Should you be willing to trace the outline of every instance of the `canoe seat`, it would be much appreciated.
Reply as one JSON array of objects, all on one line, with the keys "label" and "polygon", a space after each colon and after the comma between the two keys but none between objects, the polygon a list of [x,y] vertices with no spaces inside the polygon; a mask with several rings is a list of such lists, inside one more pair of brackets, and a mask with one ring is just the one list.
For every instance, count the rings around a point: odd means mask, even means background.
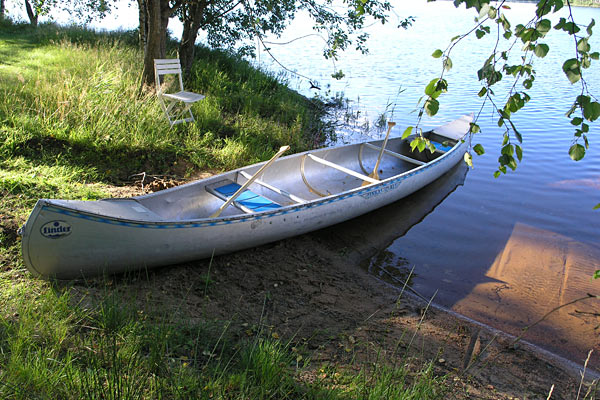
[{"label": "canoe seat", "polygon": [[450,150],[454,146],[446,146],[443,144],[432,140],[429,141],[433,144],[437,151],[444,153]]},{"label": "canoe seat", "polygon": [[[281,205],[263,196],[257,194],[248,189],[247,189],[239,195],[233,203],[236,207],[247,213],[256,213],[281,208]],[[241,185],[230,180],[226,179],[227,180],[220,181],[213,185],[206,186],[206,190],[217,197],[226,202],[235,192],[241,188]]]}]

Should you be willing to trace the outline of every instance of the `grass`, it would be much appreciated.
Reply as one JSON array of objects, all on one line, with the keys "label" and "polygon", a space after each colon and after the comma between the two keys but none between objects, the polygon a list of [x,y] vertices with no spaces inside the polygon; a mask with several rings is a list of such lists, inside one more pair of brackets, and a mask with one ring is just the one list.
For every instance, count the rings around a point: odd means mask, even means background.
[{"label": "grass", "polygon": [[[268,158],[281,146],[289,143],[296,152],[318,145],[332,132],[322,120],[325,110],[322,101],[304,98],[283,85],[283,78],[255,70],[245,61],[228,53],[200,48],[187,87],[208,97],[192,109],[198,122],[170,128],[154,96],[139,93],[142,55],[131,32],[98,34],[81,28],[63,28],[48,23],[35,29],[3,19],[0,23],[0,263],[0,399],[187,399],[191,398],[254,399],[338,399],[373,398],[424,399],[441,397],[444,378],[436,377],[429,363],[413,371],[384,359],[372,365],[313,365],[307,353],[302,357],[292,343],[271,337],[259,328],[248,335],[231,328],[232,320],[192,319],[181,305],[158,304],[129,289],[128,276],[115,283],[103,279],[78,285],[52,283],[32,278],[21,263],[17,231],[38,198],[97,199],[107,196],[108,186],[124,183],[135,173],[185,175],[200,169],[229,169]],[[204,293],[210,292],[210,281],[207,275]]]},{"label": "grass", "polygon": [[577,6],[594,7],[600,7],[600,2],[597,0],[573,0],[572,2],[571,0],[571,5]]},{"label": "grass", "polygon": [[[406,399],[433,399],[442,396],[443,379],[435,376],[430,365],[415,373],[404,367],[395,367],[382,361],[371,367],[363,367],[357,372],[350,368],[335,366],[312,367],[307,361],[298,364],[297,351],[287,344],[258,333],[249,337],[239,338],[231,329],[228,321],[209,321],[189,322],[183,314],[153,310],[154,306],[127,295],[127,283],[123,282],[110,291],[106,282],[90,294],[73,292],[69,287],[59,287],[22,277],[9,277],[4,273],[0,301],[0,398],[7,399],[54,398],[125,399],[191,398],[280,399],[378,399],[383,398]],[[306,376],[317,376],[314,380]]]}]

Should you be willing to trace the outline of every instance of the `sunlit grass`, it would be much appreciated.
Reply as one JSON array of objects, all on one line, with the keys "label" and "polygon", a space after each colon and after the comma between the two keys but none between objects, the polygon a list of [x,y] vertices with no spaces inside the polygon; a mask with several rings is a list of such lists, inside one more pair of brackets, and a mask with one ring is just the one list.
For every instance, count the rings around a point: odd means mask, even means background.
[{"label": "sunlit grass", "polygon": [[[435,399],[443,395],[443,378],[434,376],[431,363],[412,372],[405,366],[393,366],[387,358],[370,367],[350,368],[342,365],[314,366],[306,359],[298,364],[298,351],[280,340],[269,339],[260,333],[241,339],[230,330],[228,321],[190,322],[181,310],[147,304],[128,293],[126,281],[119,288],[93,287],[75,290],[65,287],[52,287],[48,282],[36,281],[0,272],[0,397],[6,399],[47,398],[145,399],[166,398],[291,399],[381,399]],[[315,375],[319,379],[304,379]]]}]

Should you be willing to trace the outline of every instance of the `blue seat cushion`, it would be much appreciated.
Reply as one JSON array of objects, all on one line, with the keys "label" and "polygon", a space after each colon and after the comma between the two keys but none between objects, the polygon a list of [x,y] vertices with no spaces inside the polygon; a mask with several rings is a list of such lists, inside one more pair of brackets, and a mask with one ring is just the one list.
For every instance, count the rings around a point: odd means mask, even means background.
[{"label": "blue seat cushion", "polygon": [[445,146],[441,143],[431,140],[430,141],[435,147],[437,149],[445,152],[450,150],[453,146]]},{"label": "blue seat cushion", "polygon": [[[260,212],[280,208],[282,207],[271,200],[257,194],[248,189],[247,189],[239,195],[234,201],[236,203],[249,209],[254,212]],[[228,199],[238,190],[240,189],[241,185],[234,183],[230,183],[219,187],[215,187],[214,190],[224,196]]]}]

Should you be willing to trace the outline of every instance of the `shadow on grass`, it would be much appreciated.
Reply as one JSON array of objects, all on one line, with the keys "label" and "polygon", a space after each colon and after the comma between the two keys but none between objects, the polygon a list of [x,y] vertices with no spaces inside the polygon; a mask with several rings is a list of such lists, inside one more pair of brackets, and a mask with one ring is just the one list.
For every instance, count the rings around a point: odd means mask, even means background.
[{"label": "shadow on grass", "polygon": [[80,167],[90,171],[90,178],[96,178],[114,184],[120,184],[129,180],[131,175],[140,172],[146,172],[150,174],[168,174],[182,171],[174,171],[175,165],[186,165],[189,161],[185,154],[174,146],[164,147],[136,148],[125,145],[114,145],[106,146],[76,142],[50,136],[34,136],[23,142],[13,144],[11,157],[22,157],[36,165],[45,165],[50,166],[63,165]]}]

